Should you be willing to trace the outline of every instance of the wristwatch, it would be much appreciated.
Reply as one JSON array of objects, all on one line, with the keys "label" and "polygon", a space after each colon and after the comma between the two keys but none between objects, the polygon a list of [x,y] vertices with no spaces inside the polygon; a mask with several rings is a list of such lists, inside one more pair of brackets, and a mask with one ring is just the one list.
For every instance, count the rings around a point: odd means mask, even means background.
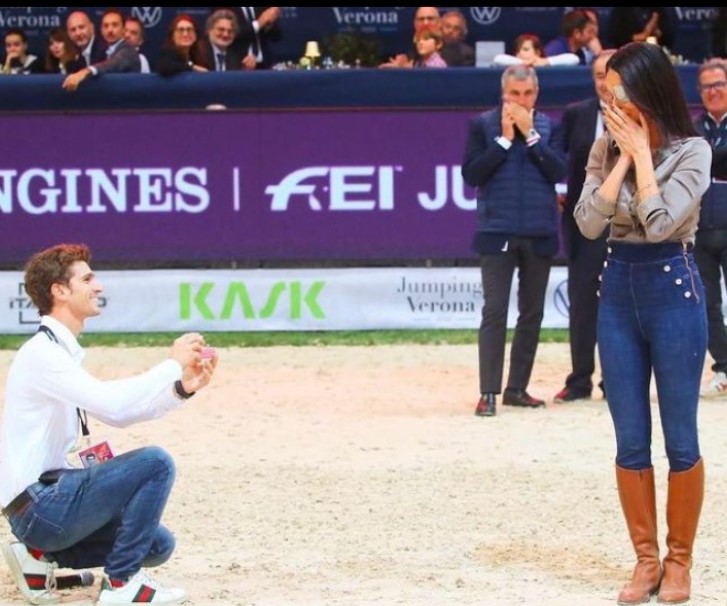
[{"label": "wristwatch", "polygon": [[177,380],[174,384],[174,391],[176,396],[183,400],[191,398],[197,392],[187,392],[184,388],[181,380]]}]

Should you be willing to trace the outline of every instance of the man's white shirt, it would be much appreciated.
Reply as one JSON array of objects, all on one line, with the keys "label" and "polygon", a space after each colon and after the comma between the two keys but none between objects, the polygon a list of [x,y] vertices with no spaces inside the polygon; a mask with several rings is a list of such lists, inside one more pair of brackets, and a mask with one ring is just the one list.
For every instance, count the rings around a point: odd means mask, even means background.
[{"label": "man's white shirt", "polygon": [[159,417],[183,402],[174,394],[173,385],[182,375],[181,365],[173,359],[167,359],[146,372],[129,378],[103,381],[90,374],[81,366],[85,353],[75,337],[60,321],[45,315],[40,323],[51,330],[57,341],[52,340],[48,334],[39,332],[20,347],[8,371],[2,426],[0,433],[0,504],[4,507],[28,486],[36,482],[43,471],[71,467],[66,457],[79,438],[78,408],[87,412],[89,416],[113,426],[120,427]]}]

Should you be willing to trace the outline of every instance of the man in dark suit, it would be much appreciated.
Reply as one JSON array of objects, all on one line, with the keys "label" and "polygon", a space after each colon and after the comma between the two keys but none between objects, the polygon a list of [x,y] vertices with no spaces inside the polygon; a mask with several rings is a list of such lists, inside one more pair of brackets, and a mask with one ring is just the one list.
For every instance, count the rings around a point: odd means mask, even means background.
[{"label": "man in dark suit", "polygon": [[554,398],[554,402],[562,403],[590,399],[593,387],[592,376],[595,371],[595,356],[597,337],[596,328],[598,301],[599,278],[605,257],[607,231],[597,240],[586,239],[581,233],[573,216],[573,211],[580,196],[585,177],[585,169],[592,144],[603,132],[603,121],[601,115],[601,107],[608,95],[605,85],[606,63],[615,50],[604,50],[592,62],[592,73],[597,96],[568,106],[564,112],[561,121],[565,150],[568,157],[567,192],[562,217],[562,232],[568,260],[569,329],[572,370],[566,379],[565,386]]},{"label": "man in dark suit", "polygon": [[240,52],[244,58],[243,63],[245,69],[268,69],[273,66],[270,50],[270,44],[281,39],[282,33],[279,23],[281,12],[281,7],[218,7],[213,9],[213,13],[218,8],[227,8],[234,12],[239,24],[239,31],[230,49]]},{"label": "man in dark suit", "polygon": [[106,50],[104,59],[67,76],[63,83],[63,89],[70,91],[75,91],[83,80],[90,76],[97,76],[109,73],[140,73],[141,65],[137,49],[124,39],[124,33],[125,15],[116,9],[107,9],[102,16],[101,25],[102,35],[106,44]]},{"label": "man in dark suit", "polygon": [[190,52],[190,57],[193,63],[206,68],[210,71],[229,71],[240,70],[244,68],[244,56],[238,48],[233,48],[233,41],[239,32],[239,25],[234,12],[228,9],[217,9],[208,16],[205,26],[205,36],[197,40]]},{"label": "man in dark suit", "polygon": [[[501,79],[501,104],[471,119],[461,171],[464,180],[469,186],[477,188],[477,224],[472,246],[480,254],[481,274],[484,299],[478,341],[480,398],[475,409],[475,415],[492,417],[496,414],[496,394],[503,393],[503,405],[533,408],[545,407],[544,400],[531,396],[527,391],[536,355],[552,258],[558,249],[558,210],[554,186],[566,177],[566,163],[558,126],[546,113],[535,110],[539,89],[536,69],[523,65],[511,65],[506,68]],[[516,269],[518,278],[518,316],[510,350],[509,371],[505,391],[502,390],[506,346],[506,328],[511,287]]]},{"label": "man in dark suit", "polygon": [[714,362],[711,368],[715,375],[701,391],[700,396],[706,398],[727,398],[727,335],[723,311],[723,279],[727,277],[727,65],[722,59],[714,58],[700,64],[697,76],[703,111],[694,119],[695,129],[712,145],[711,186],[702,198],[700,215],[694,250],[694,257],[704,284],[708,326],[708,351]]},{"label": "man in dark suit", "polygon": [[440,20],[444,44],[440,54],[449,67],[475,67],[475,50],[465,42],[468,32],[467,22],[463,12],[456,10],[451,10],[444,13]]},{"label": "man in dark suit", "polygon": [[103,39],[95,35],[95,27],[88,14],[83,11],[73,11],[68,16],[66,22],[66,26],[69,36],[78,49],[82,62],[84,66],[89,66],[95,63],[102,61],[106,58],[106,45]]}]

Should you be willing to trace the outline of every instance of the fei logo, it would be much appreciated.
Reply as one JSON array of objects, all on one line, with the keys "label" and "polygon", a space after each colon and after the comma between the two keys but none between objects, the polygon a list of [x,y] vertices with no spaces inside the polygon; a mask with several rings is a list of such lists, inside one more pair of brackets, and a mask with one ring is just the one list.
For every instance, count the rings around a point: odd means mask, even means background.
[{"label": "fei logo", "polygon": [[[263,319],[271,318],[276,311],[279,316],[286,314],[292,320],[301,320],[305,307],[313,318],[323,320],[326,316],[317,299],[326,284],[322,281],[315,281],[308,286],[299,281],[274,283],[261,305],[256,306],[244,282],[230,282],[223,293],[221,306],[217,297],[218,306],[214,308],[209,299],[215,289],[220,291],[213,282],[205,282],[196,287],[190,283],[181,283],[179,288],[180,300],[180,319],[191,320],[193,313],[205,320],[230,320],[237,309],[246,320]],[[287,291],[288,308],[281,309]]]},{"label": "fei logo", "polygon": [[162,16],[162,7],[131,7],[131,14],[142,22],[146,28],[152,28],[160,23]]},{"label": "fei logo", "polygon": [[266,186],[265,193],[272,196],[271,210],[275,212],[286,212],[293,198],[303,199],[311,210],[318,211],[323,210],[325,204],[321,200],[321,193],[328,194],[328,210],[341,211],[394,210],[394,173],[403,171],[402,167],[386,166],[315,166],[302,168],[287,175],[276,185]]},{"label": "fei logo", "polygon": [[501,7],[470,7],[470,13],[476,22],[481,25],[491,25],[498,21],[501,14]]}]

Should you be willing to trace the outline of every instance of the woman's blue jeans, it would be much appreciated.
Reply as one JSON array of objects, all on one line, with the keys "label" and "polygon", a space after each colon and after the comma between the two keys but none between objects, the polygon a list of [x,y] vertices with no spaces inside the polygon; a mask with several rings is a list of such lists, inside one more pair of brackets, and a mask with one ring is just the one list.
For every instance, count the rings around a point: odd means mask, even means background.
[{"label": "woman's blue jeans", "polygon": [[175,540],[170,531],[160,525],[160,520],[175,478],[175,463],[164,450],[156,447],[145,447],[115,457],[101,464],[84,469],[72,469],[63,473],[57,483],[48,486],[39,482],[28,487],[33,503],[8,519],[12,532],[21,542],[44,553],[61,567],[79,569],[103,566],[108,577],[123,579],[133,576],[143,566],[157,566],[168,560],[175,548]]},{"label": "woman's blue jeans", "polygon": [[609,242],[607,257],[602,274],[598,319],[598,347],[610,412],[614,423],[617,446],[616,463],[622,468],[638,470],[652,467],[651,450],[652,424],[650,390],[652,372],[655,379],[664,441],[670,469],[677,472],[689,469],[700,459],[697,422],[697,412],[700,385],[707,345],[707,324],[704,288],[691,251],[680,243],[633,244]]}]

